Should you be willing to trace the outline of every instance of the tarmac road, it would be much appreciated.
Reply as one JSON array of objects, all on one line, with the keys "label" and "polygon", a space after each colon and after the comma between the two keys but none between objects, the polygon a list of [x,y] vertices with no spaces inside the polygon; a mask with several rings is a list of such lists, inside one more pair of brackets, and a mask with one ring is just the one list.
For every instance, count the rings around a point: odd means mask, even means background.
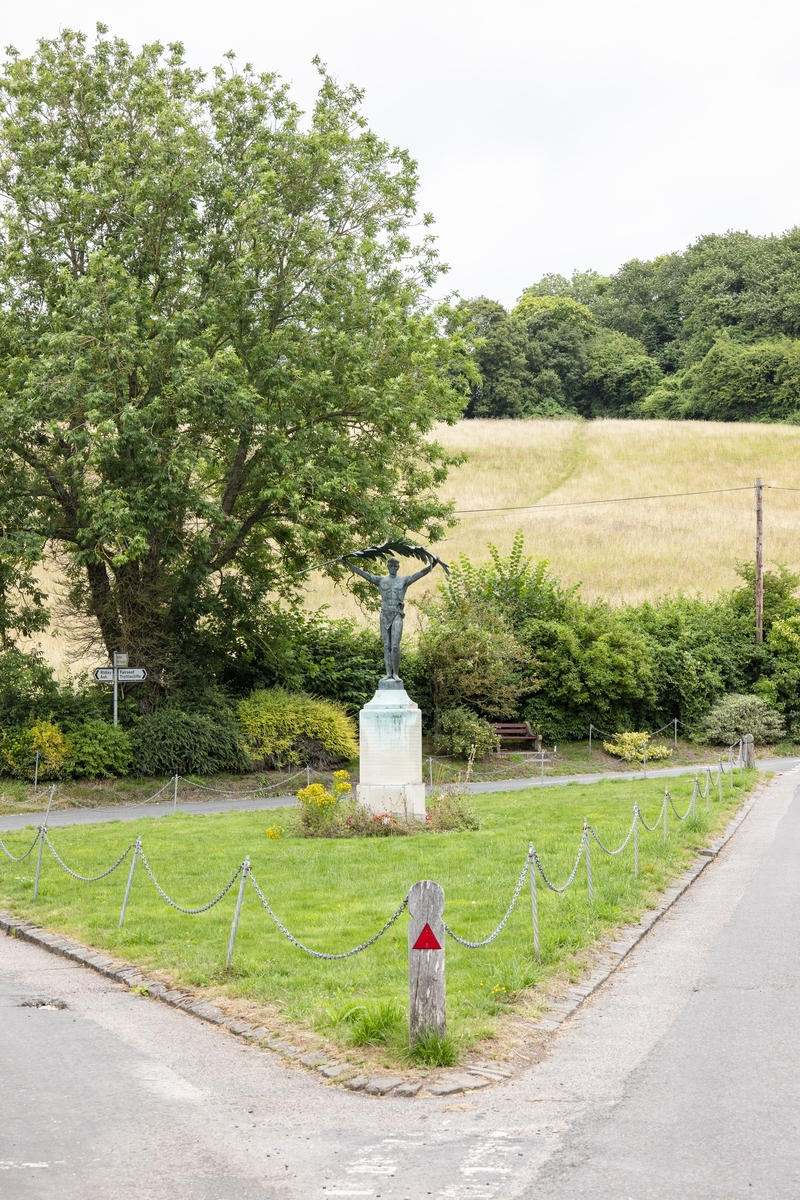
[{"label": "tarmac road", "polygon": [[[177,1200],[319,1200],[331,1196],[449,1200],[685,1199],[792,1198],[800,1196],[800,871],[799,769],[772,782],[728,845],[595,996],[554,1036],[549,1056],[503,1085],[455,1099],[377,1099],[327,1085],[212,1027],[26,943],[0,936],[0,1096],[0,1196],[5,1200],[141,1197]],[[62,1000],[67,1009],[21,1007],[29,996]]]}]

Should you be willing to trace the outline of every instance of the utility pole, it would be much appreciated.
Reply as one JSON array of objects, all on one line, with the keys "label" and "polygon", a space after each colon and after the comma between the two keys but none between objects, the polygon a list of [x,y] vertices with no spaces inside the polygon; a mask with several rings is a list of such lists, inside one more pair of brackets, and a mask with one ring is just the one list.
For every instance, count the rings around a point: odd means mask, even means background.
[{"label": "utility pole", "polygon": [[757,644],[763,643],[763,486],[761,478],[758,478],[755,485],[756,497],[756,547],[755,570],[755,608],[756,630],[755,640]]}]

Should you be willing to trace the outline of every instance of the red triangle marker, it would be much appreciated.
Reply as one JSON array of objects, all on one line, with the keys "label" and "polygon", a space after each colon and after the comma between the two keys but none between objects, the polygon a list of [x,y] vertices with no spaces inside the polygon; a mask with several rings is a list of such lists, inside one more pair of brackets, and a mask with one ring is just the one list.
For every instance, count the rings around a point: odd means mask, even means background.
[{"label": "red triangle marker", "polygon": [[429,923],[426,923],[413,947],[414,950],[441,950],[442,948],[439,942],[433,932]]}]

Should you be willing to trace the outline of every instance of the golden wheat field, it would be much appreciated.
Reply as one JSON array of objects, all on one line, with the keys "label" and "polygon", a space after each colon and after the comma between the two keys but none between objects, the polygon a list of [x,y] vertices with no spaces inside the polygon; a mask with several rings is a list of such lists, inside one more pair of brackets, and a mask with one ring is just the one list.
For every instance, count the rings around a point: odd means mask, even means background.
[{"label": "golden wheat field", "polygon": [[[734,563],[753,556],[755,528],[754,482],[759,475],[768,486],[765,492],[765,559],[800,569],[800,427],[777,425],[634,421],[475,420],[438,428],[436,436],[449,450],[466,452],[469,462],[454,470],[442,492],[455,500],[460,522],[436,548],[443,558],[452,560],[464,553],[478,564],[486,559],[488,542],[507,553],[517,530],[524,532],[527,553],[547,561],[565,583],[581,582],[585,596],[632,602],[680,590],[707,595],[735,584]],[[350,594],[318,575],[311,576],[306,598],[309,608],[327,604],[331,615],[365,617]],[[38,642],[60,674],[90,666],[96,655],[74,662],[74,644],[62,611],[57,636],[45,635]],[[727,489],[748,490],[574,507],[545,507],[621,497]],[[465,512],[516,505],[535,505],[528,511]],[[48,588],[58,583],[52,569],[42,575]],[[412,592],[419,598],[425,587],[422,583]]]},{"label": "golden wheat field", "polygon": [[[755,530],[755,479],[760,476],[767,487],[764,492],[765,562],[780,562],[800,570],[800,427],[781,425],[609,420],[590,421],[523,420],[472,420],[437,429],[436,438],[451,451],[465,451],[470,461],[453,472],[442,492],[455,500],[460,523],[436,549],[445,560],[465,553],[475,564],[487,560],[489,542],[507,553],[517,530],[524,532],[526,549],[535,559],[546,559],[565,583],[581,582],[585,596],[633,602],[680,590],[707,595],[736,584],[735,561],[753,557]],[[358,614],[351,598],[317,576],[308,589],[308,605],[329,604],[331,615]],[[621,497],[704,491],[725,488],[749,490],[577,507],[545,507]],[[537,505],[532,511],[465,512],[516,505]]]}]

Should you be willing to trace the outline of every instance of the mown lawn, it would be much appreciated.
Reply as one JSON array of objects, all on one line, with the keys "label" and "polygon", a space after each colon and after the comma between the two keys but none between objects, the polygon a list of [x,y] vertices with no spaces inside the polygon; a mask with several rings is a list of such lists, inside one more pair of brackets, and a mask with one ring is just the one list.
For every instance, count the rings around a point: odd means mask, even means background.
[{"label": "mown lawn", "polygon": [[[296,816],[290,811],[171,817],[52,830],[50,837],[71,868],[88,876],[109,866],[138,833],[161,886],[183,907],[200,906],[217,893],[248,853],[254,875],[281,920],[306,945],[333,953],[347,949],[375,933],[417,880],[430,877],[445,887],[447,923],[462,936],[477,941],[493,929],[507,908],[532,838],[551,879],[562,884],[574,862],[585,816],[607,846],[618,846],[630,826],[634,801],[651,824],[660,809],[665,780],[622,781],[473,796],[480,830],[399,838],[312,840],[293,835],[268,840],[265,829],[276,824],[292,828]],[[246,893],[232,971],[226,976],[224,963],[236,895],[235,886],[218,906],[199,916],[185,916],[170,908],[159,896],[140,863],[137,868],[124,929],[116,928],[129,865],[99,883],[80,883],[64,873],[45,848],[39,899],[32,901],[35,854],[19,865],[0,855],[0,902],[5,908],[152,970],[166,971],[175,982],[210,988],[215,993],[275,1004],[286,1018],[345,1041],[353,1032],[347,1021],[354,1008],[404,1013],[407,1005],[407,916],[366,952],[339,962],[318,961],[301,953],[280,934],[250,888]],[[565,896],[538,889],[542,952],[539,964],[533,959],[529,886],[501,936],[485,949],[469,950],[447,941],[448,1028],[458,1045],[466,1046],[494,1031],[499,1018],[515,1001],[536,1002],[535,985],[578,965],[580,953],[611,927],[635,921],[691,859],[693,852],[723,827],[757,777],[745,771],[732,793],[726,778],[722,804],[714,796],[708,816],[701,805],[696,822],[679,823],[670,812],[668,844],[660,833],[640,832],[640,876],[634,878],[632,843],[618,858],[607,858],[593,845],[594,904],[589,904],[584,865]],[[693,781],[687,776],[667,780],[679,812],[686,811]],[[25,849],[36,832],[32,829],[2,836],[12,853]],[[392,1036],[402,1044],[402,1014]]]}]

